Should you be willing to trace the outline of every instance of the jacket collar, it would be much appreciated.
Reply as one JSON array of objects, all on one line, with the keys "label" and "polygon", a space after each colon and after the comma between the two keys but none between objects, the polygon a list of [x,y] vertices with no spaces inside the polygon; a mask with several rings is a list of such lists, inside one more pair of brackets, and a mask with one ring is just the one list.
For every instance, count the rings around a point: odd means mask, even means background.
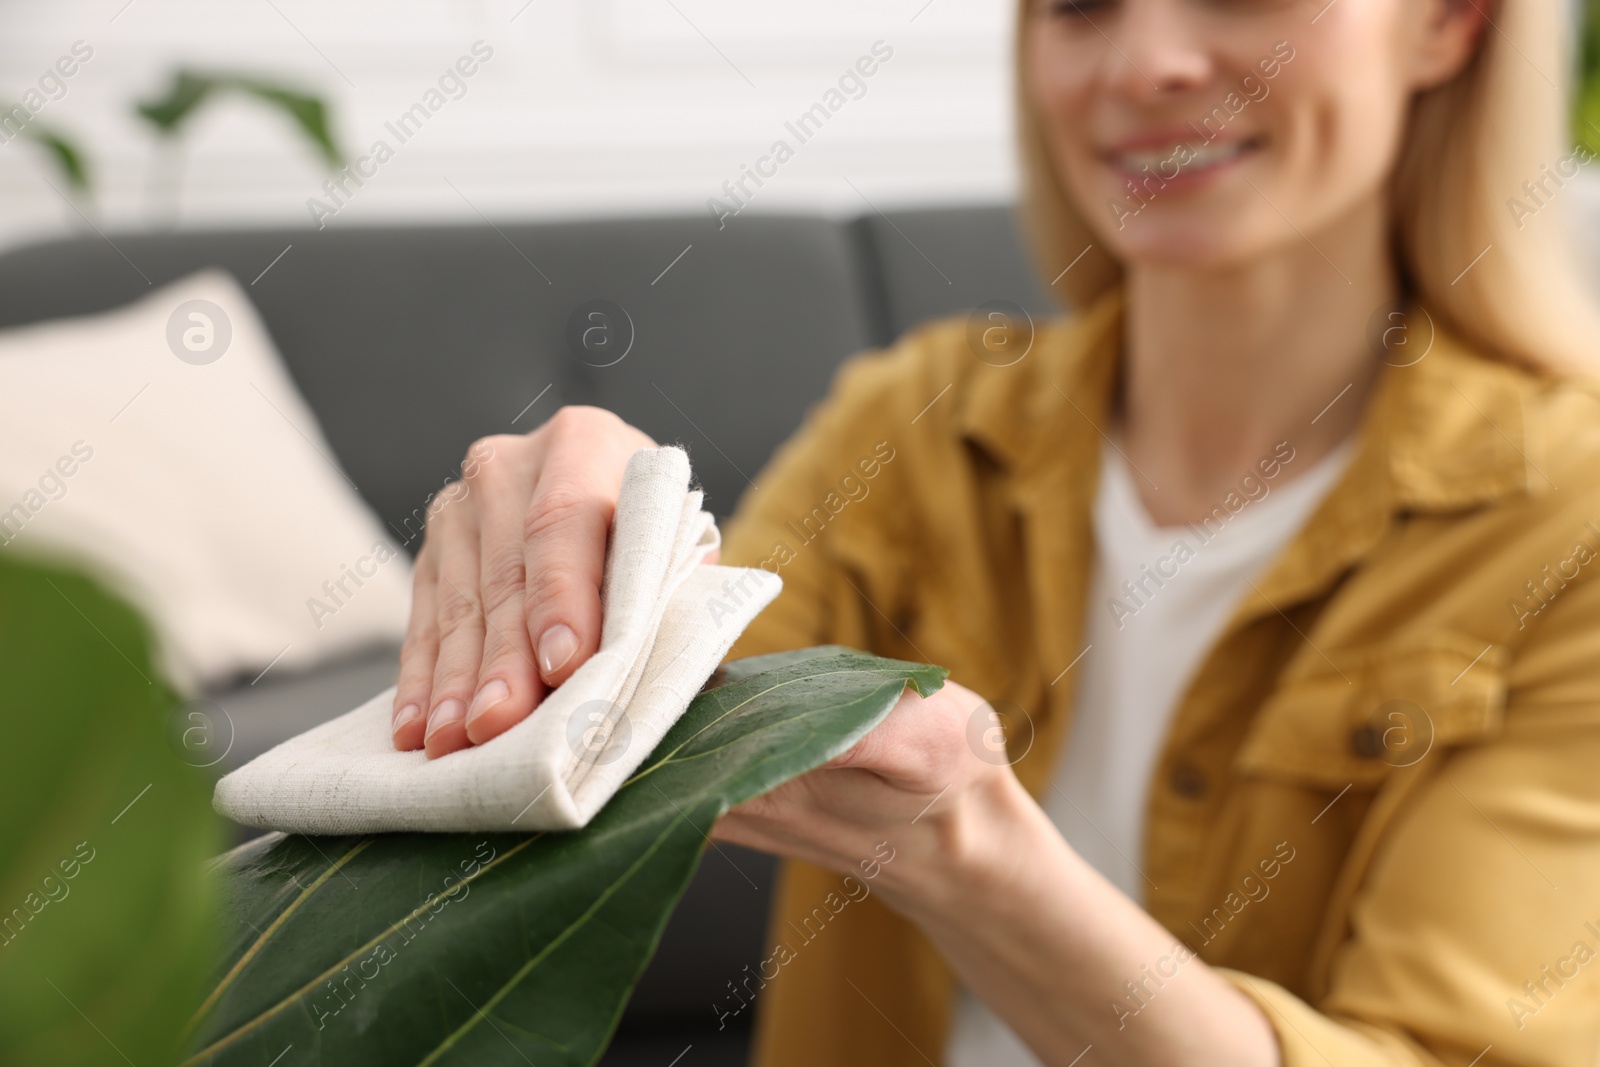
[{"label": "jacket collar", "polygon": [[[1409,364],[1385,366],[1358,434],[1358,454],[1350,470],[1389,483],[1392,504],[1415,510],[1455,510],[1519,492],[1538,493],[1549,487],[1534,453],[1538,443],[1523,422],[1523,403],[1539,381],[1528,373],[1479,356],[1438,327],[1425,308],[1420,313],[1432,337],[1422,356]],[[1063,459],[1063,447],[1096,427],[1072,425],[1072,413],[1106,426],[1121,353],[1124,301],[1121,289],[1114,289],[1074,317],[1040,326],[1030,356],[1009,367],[979,367],[981,374],[961,396],[960,425],[967,436],[1023,478]]]},{"label": "jacket collar", "polygon": [[[1254,612],[1269,611],[1318,594],[1377,543],[1397,514],[1407,511],[1455,511],[1479,506],[1509,495],[1541,493],[1552,487],[1541,472],[1540,443],[1523,418],[1525,402],[1540,383],[1533,375],[1478,355],[1434,325],[1438,319],[1421,311],[1432,337],[1422,356],[1407,365],[1384,367],[1357,432],[1356,452],[1342,478],[1258,586]],[[1115,289],[1073,317],[1038,327],[1031,352],[1009,367],[977,366],[970,387],[960,394],[958,420],[964,434],[1009,471],[1020,508],[1052,514],[1058,552],[1088,557],[1089,521],[1102,445],[1121,356],[1124,299]],[[1040,640],[1074,640],[1078,629],[1063,619]],[[1032,548],[1039,550],[1051,532],[1041,529]],[[1069,561],[1058,558],[1050,570],[1064,573]]]},{"label": "jacket collar", "polygon": [[[1064,464],[1073,467],[1084,457],[1069,447],[1093,440],[1096,425],[1104,425],[1120,360],[1123,308],[1122,290],[1116,288],[1080,313],[1036,328],[1032,348],[1019,362],[1005,367],[978,365],[969,388],[962,392],[957,420],[964,434],[1021,479],[1030,480]],[[1066,419],[1076,405],[1083,416]]]}]

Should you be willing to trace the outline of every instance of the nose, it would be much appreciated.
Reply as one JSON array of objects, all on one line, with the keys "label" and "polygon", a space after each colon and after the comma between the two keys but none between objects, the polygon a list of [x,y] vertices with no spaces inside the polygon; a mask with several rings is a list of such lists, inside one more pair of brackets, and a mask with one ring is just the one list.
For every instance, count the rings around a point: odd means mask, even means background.
[{"label": "nose", "polygon": [[1109,87],[1135,101],[1150,101],[1203,87],[1212,78],[1213,64],[1204,34],[1192,14],[1193,0],[1121,0],[1115,20],[1096,20],[1108,46],[1106,79]]}]

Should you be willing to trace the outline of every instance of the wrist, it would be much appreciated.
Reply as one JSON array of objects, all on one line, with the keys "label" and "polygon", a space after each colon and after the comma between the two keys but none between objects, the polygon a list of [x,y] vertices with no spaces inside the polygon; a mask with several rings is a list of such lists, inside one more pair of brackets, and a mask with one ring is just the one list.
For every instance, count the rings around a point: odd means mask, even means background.
[{"label": "wrist", "polygon": [[892,904],[914,922],[936,925],[971,918],[974,909],[1001,897],[1048,842],[1059,840],[1047,818],[1008,767],[974,782],[949,804],[936,806],[918,821],[928,825],[911,864],[903,865],[893,885],[884,887]]}]

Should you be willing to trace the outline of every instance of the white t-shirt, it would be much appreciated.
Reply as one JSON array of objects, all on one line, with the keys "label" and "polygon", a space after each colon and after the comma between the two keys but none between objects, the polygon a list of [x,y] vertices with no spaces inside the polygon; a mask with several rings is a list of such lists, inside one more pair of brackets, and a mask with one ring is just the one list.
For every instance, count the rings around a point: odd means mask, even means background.
[{"label": "white t-shirt", "polygon": [[[1170,719],[1187,684],[1252,582],[1286,546],[1344,470],[1354,447],[1348,440],[1308,470],[1295,471],[1292,449],[1281,445],[1272,479],[1258,469],[1219,505],[1224,515],[1201,525],[1157,527],[1140,501],[1136,474],[1116,449],[1102,449],[1101,474],[1093,515],[1096,555],[1091,576],[1084,631],[1087,650],[1079,662],[1074,720],[1057,771],[1041,805],[1074,850],[1135,902],[1143,902],[1144,877],[1137,866],[1143,853],[1145,807],[1152,770],[1161,753]],[[962,990],[946,1059],[946,1067],[1038,1067],[1039,1061],[980,1000]]]}]

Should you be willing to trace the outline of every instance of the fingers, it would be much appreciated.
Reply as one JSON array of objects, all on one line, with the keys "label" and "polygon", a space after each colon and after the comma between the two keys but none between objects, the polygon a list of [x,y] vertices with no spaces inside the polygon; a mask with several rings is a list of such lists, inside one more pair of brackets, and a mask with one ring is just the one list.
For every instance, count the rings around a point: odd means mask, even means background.
[{"label": "fingers", "polygon": [[563,408],[540,432],[545,435],[545,452],[532,499],[522,522],[523,559],[526,572],[525,621],[541,679],[551,688],[560,685],[599,647],[601,624],[600,588],[608,536],[628,455],[653,442],[605,411],[583,408]]},{"label": "fingers", "polygon": [[653,441],[600,409],[568,407],[530,435],[486,438],[474,444],[462,466],[462,481],[448,485],[430,506],[425,543],[415,569],[413,606],[397,684],[392,731],[397,749],[424,748],[431,759],[495,737],[528,716],[550,688],[563,683],[599,646],[601,627],[600,589],[609,532],[628,456]]},{"label": "fingers", "polygon": [[392,735],[396,749],[404,751],[416,750],[423,747],[433,674],[438,652],[438,634],[435,599],[438,576],[434,564],[435,550],[425,545],[419,554],[413,572],[413,595],[407,633],[401,651],[392,722]]},{"label": "fingers", "polygon": [[523,546],[523,520],[532,464],[521,460],[521,453],[503,441],[491,460],[481,465],[469,482],[478,504],[481,542],[479,583],[485,614],[484,644],[476,691],[468,709],[465,727],[467,736],[474,745],[489,740],[525,719],[546,692],[535,665],[534,652],[525,620],[524,598],[526,583]]},{"label": "fingers", "polygon": [[600,586],[602,582],[605,547],[616,502],[564,478],[546,486],[531,506],[525,524],[524,560],[528,573],[525,631],[535,636],[537,661],[542,679],[553,688],[561,684],[598,649],[601,625]]},{"label": "fingers", "polygon": [[464,502],[458,497],[442,506],[429,520],[429,540],[438,534],[441,548],[436,561],[439,578],[435,591],[439,646],[431,687],[431,705],[424,743],[428,756],[433,759],[469,745],[465,722],[468,706],[474,694],[482,660],[485,628],[481,604],[478,527],[474,508],[456,505]]},{"label": "fingers", "polygon": [[984,705],[981,696],[949,680],[940,690],[925,699],[908,686],[890,713],[850,749],[823,766],[829,770],[849,769],[869,771],[895,788],[914,793],[931,792],[967,778],[981,770],[967,740],[967,722],[973,712]]}]

